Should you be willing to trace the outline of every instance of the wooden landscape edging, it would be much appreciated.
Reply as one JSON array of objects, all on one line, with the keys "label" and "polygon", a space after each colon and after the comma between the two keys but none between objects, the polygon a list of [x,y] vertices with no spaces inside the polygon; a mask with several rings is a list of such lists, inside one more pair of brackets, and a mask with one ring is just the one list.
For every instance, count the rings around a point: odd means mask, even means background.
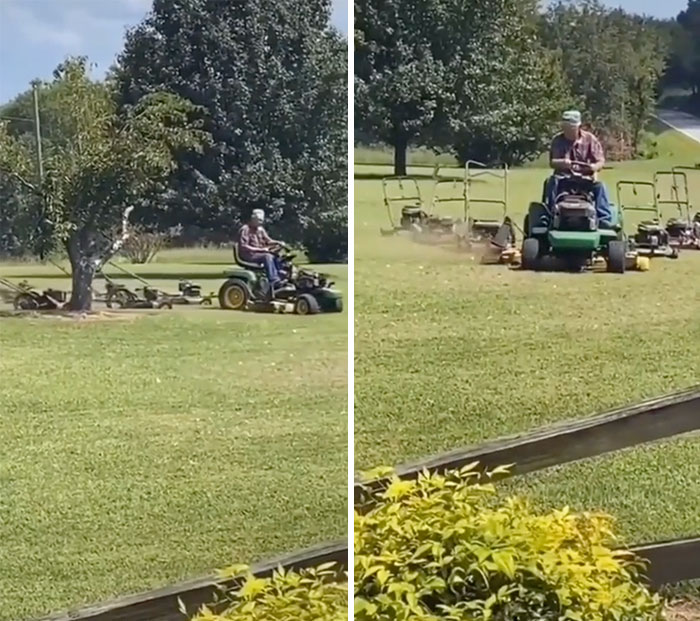
[{"label": "wooden landscape edging", "polygon": [[[123,597],[104,604],[50,617],[42,621],[186,621],[178,606],[181,600],[192,615],[203,604],[211,602],[221,586],[235,586],[234,581],[218,582],[213,576],[162,588],[137,595]],[[689,580],[700,579],[700,537],[640,545],[632,548],[633,552],[650,563],[647,572],[648,579],[652,588]],[[299,553],[253,567],[253,572],[260,577],[270,575],[279,565],[288,569],[299,569],[327,562],[336,562],[342,569],[347,569],[348,553],[346,541],[315,547]]]},{"label": "wooden landscape edging", "polygon": [[[140,594],[125,596],[106,603],[92,606],[83,609],[46,617],[41,621],[185,621],[186,618],[180,610],[180,601],[184,604],[189,615],[193,615],[203,604],[212,603],[221,587],[234,587],[239,579],[219,580],[213,576],[202,578],[168,586]],[[325,563],[336,562],[343,571],[347,566],[347,541],[343,540],[310,548],[293,554],[255,565],[251,569],[256,576],[263,577],[271,575],[274,570],[280,567],[289,570],[316,566]]]},{"label": "wooden landscape edging", "polygon": [[[509,476],[514,476],[536,471],[553,466],[592,457],[630,447],[694,431],[700,430],[700,385],[690,389],[584,419],[555,424],[532,432],[521,434],[450,452],[396,467],[395,472],[401,479],[413,479],[426,470],[439,473],[458,468],[479,461],[479,469],[486,470],[513,463]],[[354,488],[356,505],[360,500],[363,488],[375,488],[387,483],[387,478],[367,482],[356,481]]]},{"label": "wooden landscape edging", "polygon": [[633,547],[632,551],[649,562],[649,566],[646,571],[649,582],[653,589],[661,586],[691,580],[700,579],[700,536],[695,538],[683,539],[654,543]]}]

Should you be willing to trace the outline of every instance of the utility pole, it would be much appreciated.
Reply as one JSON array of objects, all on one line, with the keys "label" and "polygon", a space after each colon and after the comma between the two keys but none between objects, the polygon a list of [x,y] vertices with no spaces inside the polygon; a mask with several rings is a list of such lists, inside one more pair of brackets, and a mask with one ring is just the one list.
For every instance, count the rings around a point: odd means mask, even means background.
[{"label": "utility pole", "polygon": [[40,185],[43,185],[44,177],[43,159],[42,150],[41,134],[39,110],[38,91],[39,93],[39,80],[32,81],[32,86],[34,109],[34,121],[37,161],[37,169]]}]

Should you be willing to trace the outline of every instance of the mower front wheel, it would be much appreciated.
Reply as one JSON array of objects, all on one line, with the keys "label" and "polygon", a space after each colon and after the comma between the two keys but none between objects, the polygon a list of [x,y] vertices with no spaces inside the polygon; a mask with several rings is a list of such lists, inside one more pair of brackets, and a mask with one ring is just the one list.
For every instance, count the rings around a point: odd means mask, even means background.
[{"label": "mower front wheel", "polygon": [[250,289],[246,282],[239,280],[229,280],[222,285],[218,295],[220,307],[226,310],[245,310],[252,296]]},{"label": "mower front wheel", "polygon": [[536,238],[526,238],[523,243],[521,260],[523,269],[528,270],[536,270],[539,264],[540,248],[539,240]]},{"label": "mower front wheel", "polygon": [[300,315],[306,315],[317,314],[320,310],[319,304],[315,297],[309,294],[301,294],[297,299],[294,306],[294,313]]},{"label": "mower front wheel", "polygon": [[607,271],[613,273],[624,274],[626,269],[626,265],[627,245],[625,241],[616,240],[609,242],[608,252]]}]

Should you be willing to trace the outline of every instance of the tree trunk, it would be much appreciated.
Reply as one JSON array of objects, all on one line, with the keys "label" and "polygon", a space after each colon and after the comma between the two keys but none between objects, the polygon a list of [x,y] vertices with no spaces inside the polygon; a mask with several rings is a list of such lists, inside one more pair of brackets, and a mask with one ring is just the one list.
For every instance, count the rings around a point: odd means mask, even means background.
[{"label": "tree trunk", "polygon": [[85,235],[77,233],[72,235],[67,245],[68,252],[71,265],[72,281],[72,286],[71,297],[68,306],[69,310],[74,311],[90,311],[92,303],[92,285],[95,273],[95,267],[85,243]]},{"label": "tree trunk", "polygon": [[408,142],[404,134],[398,134],[394,146],[394,175],[399,176],[406,176],[406,159]]}]

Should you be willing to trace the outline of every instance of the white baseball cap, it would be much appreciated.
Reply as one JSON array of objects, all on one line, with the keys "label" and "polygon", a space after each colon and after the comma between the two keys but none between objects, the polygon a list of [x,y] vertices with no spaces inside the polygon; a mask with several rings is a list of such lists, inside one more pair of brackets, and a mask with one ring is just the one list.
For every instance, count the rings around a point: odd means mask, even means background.
[{"label": "white baseball cap", "polygon": [[259,220],[259,221],[264,222],[265,218],[265,214],[263,209],[254,209],[252,212],[252,216]]}]

